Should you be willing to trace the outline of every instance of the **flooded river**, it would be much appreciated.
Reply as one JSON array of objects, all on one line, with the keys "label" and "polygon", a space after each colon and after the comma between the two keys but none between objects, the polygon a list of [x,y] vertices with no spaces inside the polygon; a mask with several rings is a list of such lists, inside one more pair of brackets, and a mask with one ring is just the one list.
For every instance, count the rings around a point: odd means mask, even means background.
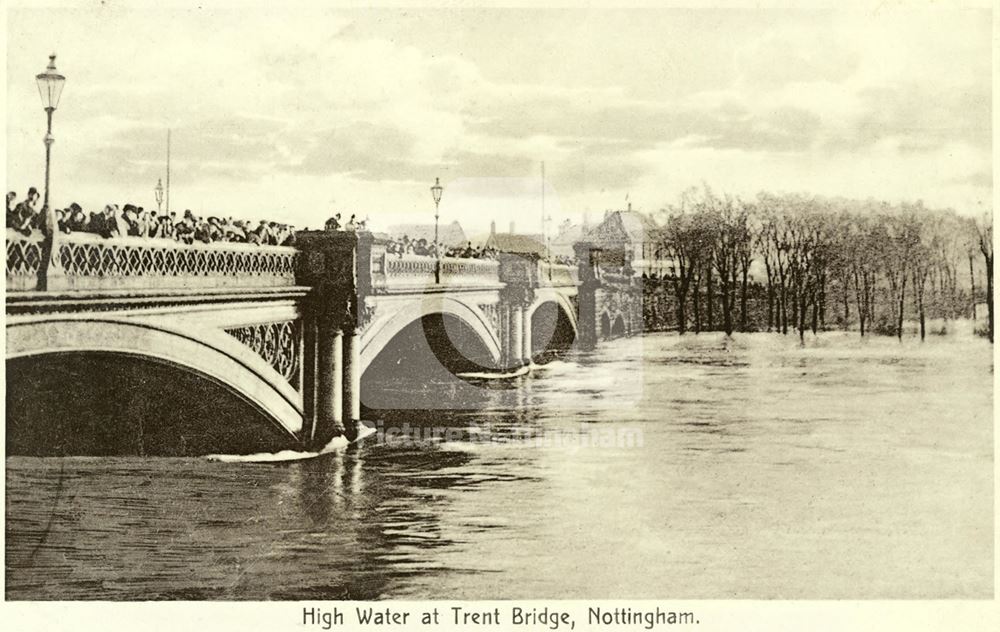
[{"label": "flooded river", "polygon": [[[6,590],[8,599],[178,599],[789,598],[993,598],[993,528],[992,347],[972,337],[931,337],[924,343],[829,333],[800,347],[796,338],[757,333],[728,342],[718,335],[650,335],[608,343],[591,352],[574,352],[508,384],[483,387],[478,411],[396,412],[372,419],[378,432],[359,445],[309,460],[283,463],[217,463],[198,458],[6,458]],[[427,387],[399,382],[402,391]]]}]

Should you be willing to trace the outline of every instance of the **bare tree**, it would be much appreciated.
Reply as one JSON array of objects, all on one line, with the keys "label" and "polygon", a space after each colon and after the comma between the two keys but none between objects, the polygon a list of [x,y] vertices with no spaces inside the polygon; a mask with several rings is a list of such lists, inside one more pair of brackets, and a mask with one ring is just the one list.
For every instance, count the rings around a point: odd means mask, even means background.
[{"label": "bare tree", "polygon": [[[734,330],[768,329],[788,334],[789,324],[798,331],[801,342],[807,329],[816,334],[825,329],[828,305],[836,305],[842,328],[857,326],[862,337],[874,331],[902,338],[907,317],[918,321],[921,340],[926,338],[929,319],[953,318],[969,312],[966,306],[975,301],[977,265],[971,260],[968,285],[961,283],[959,271],[976,250],[986,258],[988,292],[992,293],[992,229],[990,224],[962,219],[952,210],[933,211],[918,203],[891,206],[887,203],[761,192],[753,203],[714,193],[706,186],[684,192],[680,207],[668,210],[660,248],[674,260],[673,284],[681,333],[692,324],[697,334],[707,322],[708,329],[720,326],[730,336]],[[751,270],[755,258],[760,260],[766,273],[761,294],[752,296]],[[689,301],[693,301],[693,319],[688,316]]]},{"label": "bare tree", "polygon": [[987,282],[987,294],[986,298],[988,314],[988,337],[991,343],[994,341],[994,318],[993,295],[993,256],[992,215],[991,213],[984,218],[976,222],[976,228],[980,250],[984,258],[985,262]]}]

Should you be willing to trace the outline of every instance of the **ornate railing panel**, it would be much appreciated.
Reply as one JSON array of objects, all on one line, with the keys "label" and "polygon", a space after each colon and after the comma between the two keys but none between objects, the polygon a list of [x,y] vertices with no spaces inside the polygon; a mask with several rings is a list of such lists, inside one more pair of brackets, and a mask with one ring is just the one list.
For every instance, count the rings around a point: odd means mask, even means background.
[{"label": "ornate railing panel", "polygon": [[42,259],[42,237],[38,234],[26,236],[8,228],[6,240],[6,274],[8,291],[33,290],[37,288]]},{"label": "ornate railing panel", "polygon": [[284,321],[244,326],[224,330],[263,358],[298,391],[300,386],[300,365],[301,327],[299,321]]},{"label": "ornate railing panel", "polygon": [[498,272],[499,265],[497,261],[486,259],[460,258],[444,258],[441,263],[442,267],[442,276],[450,278],[452,277],[473,278],[487,280],[494,283],[498,281]]},{"label": "ornate railing panel", "polygon": [[[298,252],[295,248],[235,243],[184,244],[170,240],[131,237],[105,238],[90,233],[74,233],[57,237],[52,264],[47,271],[47,290],[86,289],[140,289],[291,286],[295,284],[295,263]],[[35,284],[12,282],[12,277],[38,276],[38,264],[34,262],[36,248],[40,258],[40,238],[19,236],[14,240],[8,231],[8,290],[33,289]]]},{"label": "ornate railing panel", "polygon": [[417,255],[399,255],[387,254],[381,249],[372,249],[372,268],[373,286],[376,291],[414,291],[431,290],[438,287],[457,288],[493,288],[499,285],[499,265],[497,261],[484,259],[458,258],[441,258],[440,284],[435,284],[435,270],[437,263],[434,257]]}]

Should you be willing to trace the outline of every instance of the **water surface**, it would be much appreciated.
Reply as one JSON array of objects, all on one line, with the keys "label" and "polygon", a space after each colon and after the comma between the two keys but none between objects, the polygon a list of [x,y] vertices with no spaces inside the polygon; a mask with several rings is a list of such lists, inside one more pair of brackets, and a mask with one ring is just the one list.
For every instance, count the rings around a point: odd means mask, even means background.
[{"label": "water surface", "polygon": [[[764,334],[738,337],[655,335],[619,340],[541,367],[507,387],[487,385],[474,411],[399,412],[383,415],[378,435],[338,453],[287,463],[218,463],[196,458],[7,458],[6,589],[8,599],[156,599],[817,598],[993,598],[993,520],[992,347],[980,339],[936,336],[923,343],[828,333],[800,348],[796,339]],[[427,389],[427,384],[400,384],[399,389]]]}]

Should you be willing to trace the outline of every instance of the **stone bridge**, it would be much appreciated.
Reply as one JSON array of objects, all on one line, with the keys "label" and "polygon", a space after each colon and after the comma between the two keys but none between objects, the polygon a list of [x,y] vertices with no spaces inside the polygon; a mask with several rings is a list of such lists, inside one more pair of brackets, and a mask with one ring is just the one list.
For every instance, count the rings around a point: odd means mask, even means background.
[{"label": "stone bridge", "polygon": [[[44,452],[38,444],[48,441],[44,425],[55,422],[72,425],[74,405],[89,403],[93,425],[101,425],[104,404],[128,415],[142,415],[134,399],[176,400],[183,407],[195,405],[212,389],[223,389],[244,409],[268,419],[268,431],[242,431],[240,419],[197,431],[175,453],[317,447],[338,435],[357,437],[362,410],[363,382],[381,379],[377,367],[412,349],[422,339],[450,373],[517,374],[549,350],[638,331],[641,312],[631,280],[603,274],[591,264],[585,244],[578,248],[580,266],[557,265],[509,254],[495,260],[392,255],[368,233],[305,231],[297,234],[296,248],[232,243],[188,244],[145,238],[107,239],[84,233],[56,236],[55,240],[7,231],[7,287],[8,451]],[[116,373],[115,383],[97,393],[87,387],[93,371]],[[61,370],[76,361],[77,372]]]}]

